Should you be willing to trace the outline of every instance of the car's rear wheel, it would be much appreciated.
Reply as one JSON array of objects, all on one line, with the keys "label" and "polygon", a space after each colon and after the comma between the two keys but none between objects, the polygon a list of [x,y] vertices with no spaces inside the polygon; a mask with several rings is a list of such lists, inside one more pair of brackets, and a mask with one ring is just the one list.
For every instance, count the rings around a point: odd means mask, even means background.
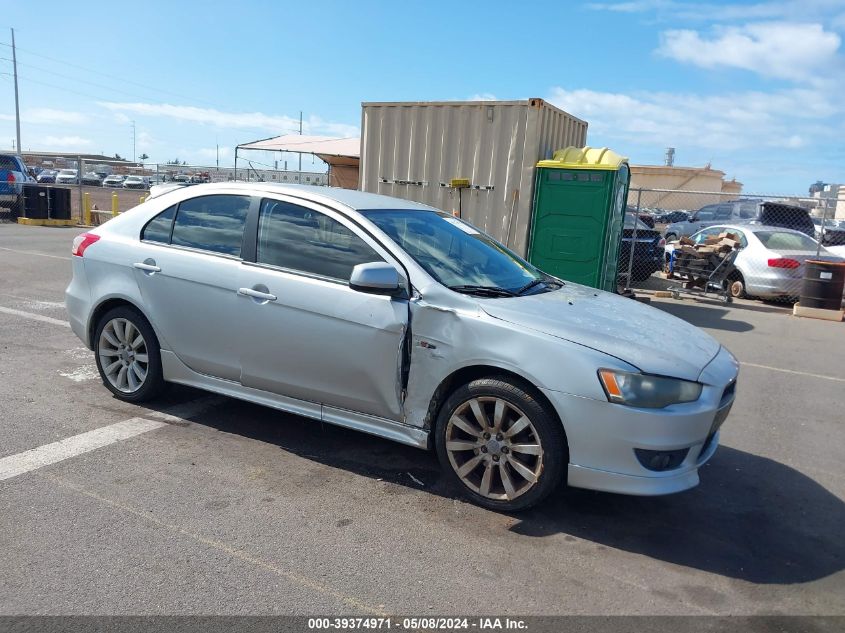
[{"label": "car's rear wheel", "polygon": [[561,483],[568,456],[563,429],[555,416],[547,411],[528,385],[505,377],[490,377],[475,380],[457,389],[447,400],[439,414],[435,431],[435,444],[441,465],[458,488],[475,503],[495,510],[508,511],[522,510],[540,502]]},{"label": "car's rear wheel", "polygon": [[159,344],[152,328],[145,318],[136,310],[128,306],[121,306],[110,310],[101,317],[96,328],[94,338],[96,363],[104,385],[120,399],[132,402],[138,402],[152,399],[161,393],[165,386],[162,370]]}]

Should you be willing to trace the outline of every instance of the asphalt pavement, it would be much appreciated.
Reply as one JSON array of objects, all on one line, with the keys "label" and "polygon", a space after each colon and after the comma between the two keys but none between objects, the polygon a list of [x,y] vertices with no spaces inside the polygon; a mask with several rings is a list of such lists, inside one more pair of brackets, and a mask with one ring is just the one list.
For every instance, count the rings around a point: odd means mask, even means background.
[{"label": "asphalt pavement", "polygon": [[[10,458],[23,471],[0,481],[0,614],[517,614],[845,614],[845,470],[841,454],[845,441],[845,324],[794,318],[784,308],[745,300],[729,306],[692,300],[652,300],[652,304],[704,328],[734,352],[742,364],[736,404],[722,432],[722,445],[702,473],[699,488],[669,497],[645,498],[565,489],[531,512],[507,515],[480,509],[452,495],[433,454],[236,400],[178,387],[152,406],[133,406],[114,399],[98,380],[93,358],[67,327],[62,294],[70,278],[70,241],[82,230],[2,225],[0,235],[0,460]],[[55,463],[39,463],[45,447],[61,441],[83,448]]]}]

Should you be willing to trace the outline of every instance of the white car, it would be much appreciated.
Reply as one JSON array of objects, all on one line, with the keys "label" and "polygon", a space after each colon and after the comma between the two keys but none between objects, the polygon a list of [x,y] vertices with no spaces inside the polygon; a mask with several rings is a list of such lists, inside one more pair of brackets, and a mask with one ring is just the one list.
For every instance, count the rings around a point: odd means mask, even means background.
[{"label": "white car", "polygon": [[75,239],[72,248],[73,277],[65,296],[72,331],[93,351],[104,385],[119,399],[137,403],[160,395],[165,382],[185,384],[436,451],[446,474],[467,497],[489,508],[510,511],[536,504],[563,482],[576,487],[642,495],[667,494],[697,485],[699,469],[716,451],[720,429],[734,402],[738,364],[734,357],[707,333],[658,309],[609,293],[562,281],[545,274],[473,226],[445,212],[413,202],[351,190],[294,185],[218,183],[169,190]]},{"label": "white car", "polygon": [[107,176],[102,182],[103,187],[113,187],[117,188],[123,186],[124,176],[115,174]]},{"label": "white car", "polygon": [[147,188],[147,183],[144,177],[140,176],[132,175],[128,175],[125,179],[122,184],[123,188],[132,189],[143,189]]},{"label": "white car", "polygon": [[73,169],[61,169],[56,176],[55,184],[79,184],[79,175],[77,170]]}]

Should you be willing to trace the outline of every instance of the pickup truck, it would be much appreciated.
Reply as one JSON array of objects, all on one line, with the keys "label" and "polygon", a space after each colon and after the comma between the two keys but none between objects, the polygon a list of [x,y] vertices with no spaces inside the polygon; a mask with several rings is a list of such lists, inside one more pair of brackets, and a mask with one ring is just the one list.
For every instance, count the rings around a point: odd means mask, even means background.
[{"label": "pickup truck", "polygon": [[0,154],[0,208],[6,208],[15,211],[19,214],[23,212],[23,184],[34,180],[28,175],[25,164],[21,157],[15,154]]}]

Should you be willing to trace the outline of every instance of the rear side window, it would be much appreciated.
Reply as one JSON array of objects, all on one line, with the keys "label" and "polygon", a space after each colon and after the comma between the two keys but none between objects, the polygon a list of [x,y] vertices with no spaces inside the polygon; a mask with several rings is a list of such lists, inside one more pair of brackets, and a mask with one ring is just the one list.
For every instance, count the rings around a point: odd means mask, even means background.
[{"label": "rear side window", "polygon": [[250,204],[250,198],[246,196],[220,195],[211,195],[186,200],[179,204],[173,227],[171,244],[188,247],[239,257],[241,253],[244,227]]},{"label": "rear side window", "polygon": [[347,227],[327,215],[296,205],[280,201],[264,200],[261,206],[259,217],[257,252],[257,262],[347,282],[356,264],[384,261],[382,257]]},{"label": "rear side window", "polygon": [[17,161],[14,157],[6,155],[0,155],[0,169],[4,170],[20,172],[21,168]]},{"label": "rear side window", "polygon": [[805,235],[800,233],[771,231],[758,231],[754,234],[766,248],[774,250],[803,251],[808,251],[815,252],[817,247],[817,242]]},{"label": "rear side window", "polygon": [[144,228],[141,237],[142,240],[166,243],[170,243],[170,237],[172,224],[176,209],[176,205],[173,205],[150,220]]}]

